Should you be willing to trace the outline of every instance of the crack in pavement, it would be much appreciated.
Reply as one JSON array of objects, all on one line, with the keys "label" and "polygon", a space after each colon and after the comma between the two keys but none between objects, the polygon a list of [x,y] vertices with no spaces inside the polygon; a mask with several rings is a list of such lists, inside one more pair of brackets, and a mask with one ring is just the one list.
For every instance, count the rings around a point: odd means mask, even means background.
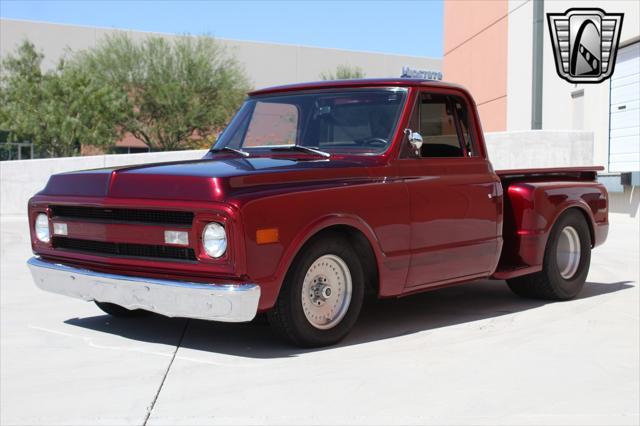
[{"label": "crack in pavement", "polygon": [[164,384],[170,370],[176,357],[176,355],[181,345],[187,330],[190,320],[186,319],[180,338],[173,353],[169,363],[159,386],[149,407],[148,408],[142,425],[146,426],[148,422]]}]

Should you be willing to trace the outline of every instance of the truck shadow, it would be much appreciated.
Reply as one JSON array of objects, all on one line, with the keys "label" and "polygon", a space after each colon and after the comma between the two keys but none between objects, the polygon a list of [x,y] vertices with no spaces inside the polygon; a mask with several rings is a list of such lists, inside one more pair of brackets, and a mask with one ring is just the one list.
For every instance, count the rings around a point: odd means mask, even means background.
[{"label": "truck shadow", "polygon": [[[332,347],[315,349],[302,349],[291,346],[279,339],[271,330],[264,316],[259,316],[251,323],[223,323],[175,318],[168,318],[157,315],[139,318],[113,318],[105,315],[65,320],[66,324],[121,336],[127,339],[171,345],[180,343],[180,347],[201,351],[259,359],[292,357],[307,353],[366,343],[503,316],[541,307],[548,303],[574,303],[580,300],[632,288],[631,281],[608,283],[587,282],[579,298],[566,302],[551,302],[519,298],[512,294],[504,282],[492,281],[480,281],[428,292],[398,299],[371,300],[366,302],[357,324],[344,341]],[[179,333],[167,333],[167,330],[184,330],[181,342]]]}]

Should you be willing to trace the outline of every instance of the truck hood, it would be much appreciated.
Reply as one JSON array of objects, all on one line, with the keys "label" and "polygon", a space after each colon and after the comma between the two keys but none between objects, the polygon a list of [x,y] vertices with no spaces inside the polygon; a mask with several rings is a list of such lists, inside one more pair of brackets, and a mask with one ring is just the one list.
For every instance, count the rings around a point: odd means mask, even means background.
[{"label": "truck hood", "polygon": [[64,173],[52,175],[41,194],[47,195],[181,200],[202,201],[222,201],[235,192],[246,191],[265,185],[297,185],[314,183],[318,184],[368,178],[369,174],[366,165],[359,161],[328,159],[317,160],[263,157],[211,159],[206,158],[201,160],[150,164],[125,167],[99,169]]}]

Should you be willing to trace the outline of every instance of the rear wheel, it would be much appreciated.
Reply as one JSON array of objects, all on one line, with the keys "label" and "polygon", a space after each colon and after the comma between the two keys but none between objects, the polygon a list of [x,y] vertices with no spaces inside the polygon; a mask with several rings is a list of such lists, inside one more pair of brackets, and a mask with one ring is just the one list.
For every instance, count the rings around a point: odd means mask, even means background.
[{"label": "rear wheel", "polygon": [[349,241],[339,234],[327,234],[306,245],[296,258],[286,278],[275,306],[268,314],[269,322],[276,331],[294,344],[304,347],[316,347],[334,344],[346,336],[356,322],[362,305],[364,293],[364,276],[360,262]]},{"label": "rear wheel", "polygon": [[590,231],[584,216],[578,211],[574,209],[568,211],[561,216],[554,225],[550,234],[546,247],[542,271],[532,274],[507,280],[508,285],[512,291],[520,296],[553,300],[567,300],[575,297],[582,289],[586,280],[590,264],[591,246]]},{"label": "rear wheel", "polygon": [[136,317],[145,316],[150,314],[150,312],[140,309],[130,310],[118,305],[112,303],[95,301],[95,304],[104,312],[112,316],[117,317]]}]

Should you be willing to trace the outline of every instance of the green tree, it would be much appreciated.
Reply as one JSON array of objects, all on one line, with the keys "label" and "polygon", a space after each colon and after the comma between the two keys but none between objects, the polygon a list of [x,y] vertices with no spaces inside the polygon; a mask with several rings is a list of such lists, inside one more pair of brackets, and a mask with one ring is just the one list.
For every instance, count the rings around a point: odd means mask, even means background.
[{"label": "green tree", "polygon": [[335,72],[325,72],[321,73],[320,78],[323,80],[334,80],[353,79],[364,78],[365,74],[361,67],[356,66],[342,65],[338,65]]},{"label": "green tree", "polygon": [[0,79],[0,129],[8,131],[10,140],[32,140],[37,154],[48,156],[70,156],[79,154],[81,145],[91,145],[107,149],[114,144],[120,134],[117,123],[127,116],[127,98],[87,72],[70,67],[62,59],[54,70],[43,72],[42,67],[43,55],[37,51],[33,44],[25,40],[13,54],[7,56],[2,65],[2,75]]},{"label": "green tree", "polygon": [[246,75],[234,56],[230,54],[211,37],[180,37],[170,40],[159,37],[148,37],[137,43],[124,34],[106,37],[93,49],[82,52],[74,58],[73,66],[99,77],[126,96],[131,107],[131,114],[119,123],[119,128],[132,134],[146,143],[154,150],[172,150],[192,147],[195,142],[209,140],[225,125],[238,108],[250,87]]}]

